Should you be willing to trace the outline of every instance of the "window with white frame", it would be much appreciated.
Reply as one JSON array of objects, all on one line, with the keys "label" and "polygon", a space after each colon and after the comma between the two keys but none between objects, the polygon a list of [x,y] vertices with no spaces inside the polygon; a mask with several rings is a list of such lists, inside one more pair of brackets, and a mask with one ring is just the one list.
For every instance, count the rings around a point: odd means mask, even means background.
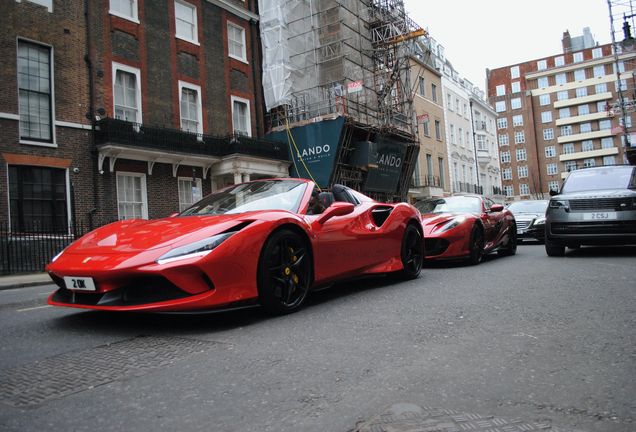
[{"label": "window with white frame", "polygon": [[587,140],[582,142],[582,151],[584,152],[588,151],[592,151],[594,150],[593,141],[591,140]]},{"label": "window with white frame", "polygon": [[505,146],[509,145],[509,139],[508,134],[500,134],[499,136],[498,134],[499,145],[501,146]]},{"label": "window with white frame", "polygon": [[519,161],[525,161],[527,157],[526,150],[527,149],[517,149],[516,152],[516,160]]},{"label": "window with white frame", "polygon": [[501,96],[505,95],[505,85],[499,85],[497,86],[496,87],[496,94],[497,96]]},{"label": "window with white frame", "polygon": [[441,129],[441,125],[439,120],[435,120],[435,124],[436,138],[437,140],[441,140],[442,138]]},{"label": "window with white frame", "polygon": [[520,144],[525,142],[525,136],[524,131],[518,131],[520,132],[515,132],[514,136],[515,142],[515,144]]},{"label": "window with white frame", "polygon": [[551,101],[550,100],[550,94],[543,94],[545,95],[540,95],[539,99],[541,107],[542,106],[549,105]]},{"label": "window with white frame", "polygon": [[117,185],[118,216],[119,220],[126,219],[148,219],[147,197],[146,184],[146,174],[118,172],[116,181]]},{"label": "window with white frame", "polygon": [[175,10],[176,32],[176,36],[191,42],[197,43],[198,39],[197,24],[197,12],[196,7],[183,1],[175,0]]},{"label": "window with white frame", "polygon": [[561,129],[561,136],[568,136],[572,135],[572,126],[570,125],[566,126],[562,126]]},{"label": "window with white frame", "polygon": [[460,99],[458,97],[455,102],[456,110],[457,114],[461,116],[461,112],[460,107],[461,107],[460,103]]},{"label": "window with white frame", "polygon": [[599,121],[599,130],[607,130],[611,129],[611,120],[603,120]]},{"label": "window with white frame", "polygon": [[525,183],[527,184],[520,184],[519,187],[520,194],[521,196],[530,195],[530,189],[529,184]]},{"label": "window with white frame", "polygon": [[465,147],[464,142],[464,135],[463,128],[458,128],[459,145],[462,149],[463,148]]},{"label": "window with white frame", "polygon": [[430,131],[429,122],[424,122],[426,123],[422,123],[423,131],[424,135],[428,137],[430,137]]},{"label": "window with white frame", "polygon": [[556,85],[560,85],[565,84],[567,83],[566,74],[564,73],[559,74],[555,75]]},{"label": "window with white frame", "polygon": [[548,190],[551,190],[558,191],[558,187],[559,183],[558,181],[552,181],[548,182]]},{"label": "window with white frame", "polygon": [[251,125],[250,104],[249,100],[244,99],[233,96],[231,97],[232,109],[233,129],[233,133],[239,135],[251,136]]},{"label": "window with white frame", "polygon": [[514,98],[516,99],[511,99],[511,109],[520,109],[521,107],[521,99],[519,98]]},{"label": "window with white frame", "polygon": [[565,118],[569,118],[570,116],[570,108],[568,107],[566,108],[561,108],[559,111],[559,118],[563,119]]},{"label": "window with white frame", "polygon": [[547,69],[547,60],[542,60],[537,62],[537,69],[539,70],[543,70]]},{"label": "window with white frame", "polygon": [[502,179],[504,180],[508,180],[512,179],[512,169],[510,168],[504,168],[502,171]]},{"label": "window with white frame", "polygon": [[507,128],[507,118],[498,118],[497,121],[497,128],[499,129],[503,129]]},{"label": "window with white frame", "polygon": [[511,67],[510,72],[511,70],[511,79],[519,78],[520,76],[520,71],[519,66],[513,66],[515,67]]},{"label": "window with white frame", "polygon": [[574,144],[572,143],[568,143],[563,145],[563,154],[573,154],[574,152]]},{"label": "window with white frame", "polygon": [[614,165],[616,164],[615,160],[615,156],[606,156],[604,157],[603,158],[603,165]]},{"label": "window with white frame", "polygon": [[607,138],[602,138],[601,143],[602,150],[603,149],[609,149],[614,147],[613,142],[613,138],[611,137],[605,137]]},{"label": "window with white frame", "polygon": [[425,77],[419,76],[419,91],[422,96],[426,96],[426,81]]},{"label": "window with white frame", "polygon": [[470,145],[471,143],[470,137],[470,133],[468,130],[466,133],[466,144],[469,151],[472,151],[472,149]]},{"label": "window with white frame", "polygon": [[587,96],[587,87],[581,87],[576,89],[576,97],[583,97]]},{"label": "window with white frame", "polygon": [[601,77],[605,76],[605,66],[603,65],[598,65],[600,66],[595,66],[593,69],[594,77]]},{"label": "window with white frame", "polygon": [[113,63],[113,78],[114,86],[113,90],[114,112],[114,118],[136,123],[143,123],[141,105],[141,77],[140,70],[135,68],[116,63]]},{"label": "window with white frame", "polygon": [[499,101],[495,103],[495,108],[496,112],[502,112],[506,111],[506,102],[504,101]]},{"label": "window with white frame", "polygon": [[109,13],[132,21],[138,22],[138,9],[137,0],[110,0],[110,8]]},{"label": "window with white frame", "polygon": [[566,100],[569,98],[568,91],[566,90],[561,91],[557,92],[557,100],[559,101]]},{"label": "window with white frame", "polygon": [[552,121],[552,112],[550,111],[545,111],[547,112],[542,112],[541,115],[542,123],[548,123]]},{"label": "window with white frame", "polygon": [[241,27],[229,22],[227,23],[228,39],[228,52],[230,57],[241,61],[247,63],[246,49],[245,44],[245,30]]},{"label": "window with white frame", "polygon": [[452,124],[450,126],[450,141],[452,144],[456,144],[455,130],[455,126],[456,125]]},{"label": "window with white frame", "polygon": [[546,146],[545,148],[545,152],[546,158],[556,157],[556,150],[555,146]]},{"label": "window with white frame", "polygon": [[521,115],[516,115],[512,117],[513,126],[523,126],[523,116]]},{"label": "window with white frame", "polygon": [[602,52],[602,48],[596,48],[592,50],[592,55],[593,59],[601,58],[603,56]]},{"label": "window with white frame", "polygon": [[580,105],[577,107],[578,113],[579,116],[586,115],[590,114],[589,105],[585,104],[586,105]]},{"label": "window with white frame", "polygon": [[603,84],[599,84],[595,85],[595,93],[598,94],[606,93],[607,91],[607,84],[605,83],[601,83]]},{"label": "window with white frame", "polygon": [[521,91],[520,86],[520,82],[512,82],[511,85],[511,91],[512,93],[516,93]]},{"label": "window with white frame", "polygon": [[547,174],[550,175],[554,175],[558,174],[558,170],[557,165],[556,163],[550,163],[552,164],[547,164]]},{"label": "window with white frame", "polygon": [[47,47],[18,39],[17,65],[18,69],[19,110],[20,140],[47,143],[53,143],[54,139],[53,128],[52,76],[51,63],[51,49]]},{"label": "window with white frame", "polygon": [[564,56],[558,56],[560,57],[555,57],[555,67],[564,66],[565,63]]},{"label": "window with white frame", "polygon": [[437,85],[433,83],[431,83],[431,88],[432,98],[433,102],[438,102],[437,88]]},{"label": "window with white frame", "polygon": [[602,113],[607,111],[608,107],[607,103],[604,101],[601,101],[597,102],[597,112]]},{"label": "window with white frame", "polygon": [[528,167],[526,166],[519,166],[517,167],[518,171],[518,178],[527,178],[528,176]]},{"label": "window with white frame", "polygon": [[182,130],[194,133],[201,134],[203,133],[201,120],[202,116],[201,99],[201,88],[199,87],[185,82],[179,81],[180,97],[180,103],[181,125]]},{"label": "window with white frame", "polygon": [[469,118],[468,111],[468,104],[464,103],[463,106],[464,117],[467,118]]},{"label": "window with white frame", "polygon": [[202,198],[201,178],[197,178],[195,183],[193,183],[193,178],[179,177],[178,180],[179,209],[180,213]]},{"label": "window with white frame", "polygon": [[546,140],[550,140],[554,138],[554,132],[552,128],[548,128],[550,129],[544,129],[543,132],[543,139]]},{"label": "window with white frame", "polygon": [[476,140],[477,138],[477,146],[478,150],[484,151],[488,151],[489,149],[487,141],[485,136],[483,135],[477,135]]},{"label": "window with white frame", "polygon": [[[621,61],[621,62],[618,63],[618,71],[621,73],[625,72],[625,63]],[[617,70],[616,63],[613,63],[613,69],[615,75],[617,72]]]},{"label": "window with white frame", "polygon": [[595,166],[595,160],[592,158],[587,158],[589,159],[584,159],[584,166],[587,167],[591,167]]},{"label": "window with white frame", "polygon": [[500,152],[501,162],[503,163],[507,163],[511,162],[511,156],[510,151],[505,151],[507,152]]},{"label": "window with white frame", "polygon": [[573,61],[575,62],[579,62],[583,61],[583,52],[576,52],[578,53],[574,53],[573,57]]},{"label": "window with white frame", "polygon": [[538,78],[537,83],[538,88],[545,88],[549,86],[548,78],[546,77],[540,77],[542,78]]},{"label": "window with white frame", "polygon": [[504,186],[504,192],[506,197],[509,197],[514,196],[514,191],[513,186],[509,185],[505,185],[507,186]]},{"label": "window with white frame", "polygon": [[585,71],[584,69],[574,70],[574,77],[575,81],[581,81],[586,79]]},{"label": "window with white frame", "polygon": [[447,93],[447,106],[449,110],[453,111],[452,95],[449,93]]},{"label": "window with white frame", "polygon": [[576,161],[568,161],[564,163],[564,167],[566,172],[570,172],[573,171],[577,169],[577,165]]},{"label": "window with white frame", "polygon": [[[621,126],[625,126],[625,123],[628,128],[632,127],[631,116],[628,116],[624,118],[622,117],[619,118],[619,123]],[[625,102],[627,103],[627,99]]]},{"label": "window with white frame", "polygon": [[583,123],[581,124],[580,125],[580,133],[588,133],[592,132],[592,130],[591,123]]}]

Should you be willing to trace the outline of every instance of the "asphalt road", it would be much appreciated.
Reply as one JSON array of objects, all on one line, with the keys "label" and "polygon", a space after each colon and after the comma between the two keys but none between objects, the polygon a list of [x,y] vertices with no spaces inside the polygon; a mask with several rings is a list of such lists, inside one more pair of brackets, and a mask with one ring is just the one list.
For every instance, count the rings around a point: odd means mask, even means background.
[{"label": "asphalt road", "polygon": [[450,262],[428,264],[424,275],[415,281],[398,282],[382,277],[352,282],[313,294],[304,310],[286,317],[270,317],[255,309],[220,314],[186,315],[114,314],[46,306],[45,300],[53,285],[0,291],[0,429],[6,431],[167,431],[353,431],[394,403],[402,403],[551,424],[554,430],[636,431],[636,318],[635,247],[567,250],[565,258],[548,258],[542,246],[523,244],[514,257],[487,256],[479,266],[469,267]]}]

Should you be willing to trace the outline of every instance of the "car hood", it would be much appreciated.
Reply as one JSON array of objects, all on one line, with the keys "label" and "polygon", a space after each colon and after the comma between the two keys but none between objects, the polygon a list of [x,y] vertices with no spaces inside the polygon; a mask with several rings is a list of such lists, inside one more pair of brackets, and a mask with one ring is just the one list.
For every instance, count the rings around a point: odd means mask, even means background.
[{"label": "car hood", "polygon": [[472,217],[476,216],[472,213],[433,213],[429,214],[422,214],[422,224],[424,228],[425,234],[430,232],[438,225],[449,221],[459,216]]},{"label": "car hood", "polygon": [[636,197],[636,190],[626,189],[612,189],[608,190],[602,190],[586,191],[560,194],[552,197],[552,199],[570,200],[575,199],[588,199],[611,198],[623,198]]},{"label": "car hood", "polygon": [[235,215],[195,216],[169,218],[152,220],[128,219],[113,223],[93,231],[74,242],[66,249],[64,253],[89,254],[116,254],[128,254],[170,246],[183,241],[190,237],[195,241],[224,231],[246,220],[245,213]]}]

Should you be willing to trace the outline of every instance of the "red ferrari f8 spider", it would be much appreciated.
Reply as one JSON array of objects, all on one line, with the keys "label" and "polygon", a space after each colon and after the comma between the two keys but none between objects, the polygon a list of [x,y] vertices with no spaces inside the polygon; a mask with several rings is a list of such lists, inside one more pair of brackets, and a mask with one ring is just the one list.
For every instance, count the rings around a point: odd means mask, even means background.
[{"label": "red ferrari f8 spider", "polygon": [[502,255],[515,255],[517,247],[517,233],[515,219],[511,212],[487,198],[480,196],[457,196],[451,197],[429,199],[417,202],[415,206],[422,214],[422,223],[424,231],[426,258],[438,259],[457,258],[465,258],[471,264],[478,264],[481,260],[483,255],[496,251]]},{"label": "red ferrari f8 spider", "polygon": [[320,193],[320,200],[326,208],[322,213],[312,214],[308,207],[315,183],[300,179],[267,179],[234,185],[211,194],[174,217],[154,220],[122,220],[97,229],[74,242],[52,260],[46,270],[60,288],[47,300],[50,305],[106,310],[170,312],[236,308],[259,303],[272,313],[288,313],[300,308],[311,289],[356,276],[380,273],[394,273],[409,280],[419,276],[424,256],[424,250],[419,211],[406,203],[382,204],[342,185],[335,185],[330,192]]}]

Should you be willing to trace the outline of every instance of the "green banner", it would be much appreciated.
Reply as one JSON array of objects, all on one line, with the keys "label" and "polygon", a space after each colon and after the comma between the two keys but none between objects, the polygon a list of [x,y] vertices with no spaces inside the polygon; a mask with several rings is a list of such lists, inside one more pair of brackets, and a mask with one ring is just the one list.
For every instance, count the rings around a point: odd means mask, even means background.
[{"label": "green banner", "polygon": [[392,193],[396,191],[398,182],[407,148],[406,145],[386,138],[381,136],[376,136],[375,142],[377,143],[377,168],[369,168],[363,188],[364,191],[388,192]]}]

